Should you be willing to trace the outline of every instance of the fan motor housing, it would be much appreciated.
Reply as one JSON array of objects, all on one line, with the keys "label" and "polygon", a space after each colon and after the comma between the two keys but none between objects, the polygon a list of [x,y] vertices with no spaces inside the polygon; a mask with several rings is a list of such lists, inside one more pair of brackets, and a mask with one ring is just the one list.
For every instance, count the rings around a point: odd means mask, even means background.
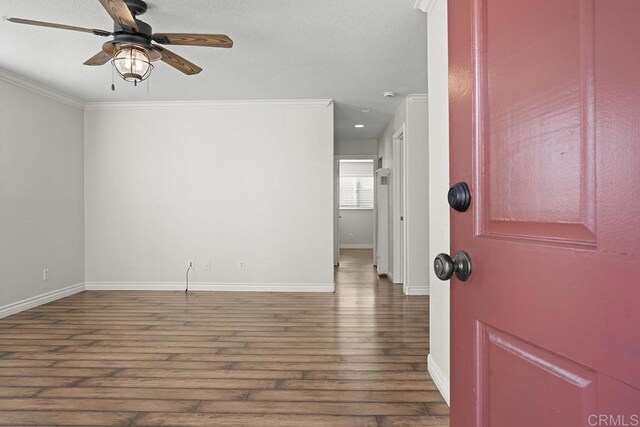
[{"label": "fan motor housing", "polygon": [[153,32],[152,27],[148,24],[136,18],[145,13],[148,7],[144,1],[140,0],[124,0],[124,1],[132,14],[137,24],[138,28],[138,32],[132,32],[130,29],[122,27],[116,23],[114,23],[114,43],[121,44],[136,44],[150,47],[151,38]]},{"label": "fan motor housing", "polygon": [[148,8],[147,3],[141,0],[124,0],[125,3],[131,12],[134,16],[138,16],[144,14],[147,10]]},{"label": "fan motor housing", "polygon": [[140,20],[136,19],[139,31],[135,33],[116,24],[114,24],[114,36],[112,41],[105,43],[105,45],[113,45],[107,49],[103,48],[106,52],[111,52],[113,55],[120,47],[128,45],[132,45],[141,47],[147,50],[151,61],[156,61],[161,59],[161,54],[153,48],[151,43],[152,37],[152,27],[148,24]]},{"label": "fan motor housing", "polygon": [[[151,40],[152,31],[152,27],[148,24],[142,21],[135,19],[138,26],[138,32],[133,33],[117,24],[114,24],[114,32],[115,40],[120,41],[118,37],[132,37],[144,40],[148,42]],[[128,42],[132,42],[132,40],[127,40]]]}]

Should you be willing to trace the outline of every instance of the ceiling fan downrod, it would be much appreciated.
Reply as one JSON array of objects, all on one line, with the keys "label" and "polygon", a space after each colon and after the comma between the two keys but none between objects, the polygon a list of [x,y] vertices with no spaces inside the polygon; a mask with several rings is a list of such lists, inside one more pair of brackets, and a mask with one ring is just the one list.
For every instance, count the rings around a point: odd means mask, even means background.
[{"label": "ceiling fan downrod", "polygon": [[134,17],[142,15],[147,12],[148,6],[145,1],[141,0],[124,0],[125,3],[131,12]]}]

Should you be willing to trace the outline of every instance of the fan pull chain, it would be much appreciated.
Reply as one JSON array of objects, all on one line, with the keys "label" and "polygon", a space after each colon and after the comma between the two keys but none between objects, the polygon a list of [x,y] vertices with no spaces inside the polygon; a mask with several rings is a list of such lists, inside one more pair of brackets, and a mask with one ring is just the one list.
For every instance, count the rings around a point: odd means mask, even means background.
[{"label": "fan pull chain", "polygon": [[111,90],[114,91],[116,90],[115,83],[115,68],[116,67],[112,66],[112,81]]}]

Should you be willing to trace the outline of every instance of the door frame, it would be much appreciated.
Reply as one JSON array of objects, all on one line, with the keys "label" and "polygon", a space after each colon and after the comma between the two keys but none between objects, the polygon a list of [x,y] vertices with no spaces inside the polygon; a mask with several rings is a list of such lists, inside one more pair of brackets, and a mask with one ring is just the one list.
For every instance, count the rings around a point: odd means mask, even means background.
[{"label": "door frame", "polygon": [[[340,230],[339,226],[340,214],[339,204],[340,198],[339,188],[340,166],[340,160],[373,160],[372,171],[374,180],[377,169],[378,155],[375,155],[334,155],[334,266],[338,266],[340,261]],[[375,266],[375,255],[376,252],[375,243],[376,232],[375,227],[375,221],[373,221],[373,235],[374,239],[373,244],[373,254],[372,261]],[[374,206],[373,211],[374,219],[377,215],[377,196],[374,190]]]},{"label": "door frame", "polygon": [[406,283],[407,261],[407,243],[406,234],[408,219],[406,213],[407,193],[406,146],[406,123],[403,123],[400,127],[394,134],[392,138],[393,158],[392,175],[392,198],[393,208],[392,212],[393,222],[392,238],[393,254],[393,262],[391,266],[391,279],[393,283]]},{"label": "door frame", "polygon": [[[429,125],[429,152],[428,156],[429,172],[429,260],[433,261],[439,253],[450,253],[450,207],[447,202],[446,191],[449,187],[449,86],[448,35],[448,0],[425,2],[429,4],[424,7],[428,22],[428,98],[429,110],[427,118]],[[438,389],[449,406],[451,402],[450,396],[450,281],[441,282],[430,267],[430,320],[428,370]]]}]

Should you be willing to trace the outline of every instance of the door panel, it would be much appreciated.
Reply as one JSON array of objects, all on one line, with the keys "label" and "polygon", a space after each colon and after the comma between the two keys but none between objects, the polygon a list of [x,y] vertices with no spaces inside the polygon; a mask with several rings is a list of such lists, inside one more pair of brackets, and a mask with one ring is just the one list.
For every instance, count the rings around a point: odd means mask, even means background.
[{"label": "door panel", "polygon": [[467,282],[451,281],[452,427],[523,427],[560,427],[589,426],[591,414],[623,417],[628,422],[640,414],[640,234],[640,25],[640,1],[632,0],[600,2],[593,0],[456,0],[449,3],[450,113],[451,182],[469,182],[474,198],[469,212],[451,212],[451,251],[465,250],[473,261],[473,274]]},{"label": "door panel", "polygon": [[[596,391],[597,375],[594,371],[552,352],[535,346],[509,334],[502,332],[478,322],[478,336],[481,340],[477,345],[477,359],[480,363],[477,388],[485,387],[478,409],[478,419],[482,421],[479,425],[492,426],[514,425],[513,413],[518,414],[518,425],[545,426],[557,425],[570,426],[579,426],[592,414],[597,413],[597,398]],[[528,385],[514,394],[513,382]]]},{"label": "door panel", "polygon": [[474,61],[476,81],[474,96],[479,107],[474,110],[478,131],[477,188],[482,197],[477,211],[480,234],[489,234],[593,246],[595,239],[595,188],[592,184],[595,177],[593,98],[593,68],[594,28],[593,1],[571,0],[560,2],[521,2],[509,0],[474,0],[473,17],[476,48]]}]

